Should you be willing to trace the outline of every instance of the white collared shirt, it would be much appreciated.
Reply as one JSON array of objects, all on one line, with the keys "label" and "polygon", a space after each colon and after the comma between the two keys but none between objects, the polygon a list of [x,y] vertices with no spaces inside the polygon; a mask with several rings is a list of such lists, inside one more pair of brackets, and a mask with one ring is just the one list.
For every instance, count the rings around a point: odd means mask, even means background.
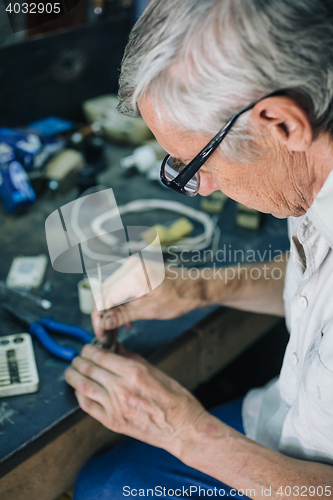
[{"label": "white collared shirt", "polygon": [[[291,254],[288,262],[284,293],[286,324],[290,334],[290,338],[285,354],[280,376],[262,388],[252,390],[246,395],[242,409],[245,432],[248,437],[291,457],[333,464],[333,249],[333,170],[310,208],[304,216],[297,218],[290,217],[288,221],[291,246]],[[304,253],[298,251],[303,249]]]}]

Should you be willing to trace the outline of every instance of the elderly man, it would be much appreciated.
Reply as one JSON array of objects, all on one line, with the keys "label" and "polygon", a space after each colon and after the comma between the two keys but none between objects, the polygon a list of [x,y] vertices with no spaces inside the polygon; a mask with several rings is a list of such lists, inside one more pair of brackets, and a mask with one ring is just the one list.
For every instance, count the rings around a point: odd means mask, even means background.
[{"label": "elderly man", "polygon": [[[333,491],[333,146],[333,2],[327,0],[152,0],[133,30],[125,53],[120,82],[120,112],[139,112],[169,155],[162,166],[162,181],[170,187],[186,195],[207,195],[218,189],[245,205],[281,218],[289,217],[291,252],[285,280],[251,279],[243,273],[231,281],[211,279],[186,280],[183,275],[173,280],[168,273],[162,285],[146,296],[110,310],[108,326],[112,327],[141,318],[172,318],[206,304],[221,304],[248,310],[285,315],[290,338],[279,378],[263,388],[250,391],[242,402],[237,401],[208,413],[193,396],[173,380],[139,357],[122,349],[118,355],[87,345],[66,374],[66,380],[75,388],[80,407],[107,427],[132,437],[117,448],[90,461],[79,477],[74,496],[77,500],[151,496],[171,497],[232,496],[236,498],[332,497]],[[96,334],[102,335],[100,316],[95,312],[93,318]]]}]

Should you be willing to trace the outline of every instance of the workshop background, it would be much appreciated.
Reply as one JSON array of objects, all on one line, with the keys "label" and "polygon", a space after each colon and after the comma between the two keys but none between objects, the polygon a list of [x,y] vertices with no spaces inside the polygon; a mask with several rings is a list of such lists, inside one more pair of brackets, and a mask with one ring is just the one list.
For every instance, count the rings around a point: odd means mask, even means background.
[{"label": "workshop background", "polygon": [[[123,117],[116,113],[118,79],[122,55],[132,26],[144,8],[146,1],[116,0],[82,0],[66,3],[69,12],[38,24],[32,14],[7,10],[11,2],[0,3],[0,87],[1,102],[0,125],[0,301],[0,498],[16,500],[70,498],[72,485],[79,470],[90,455],[103,447],[115,444],[121,438],[104,429],[79,409],[72,390],[64,383],[63,372],[68,363],[61,353],[79,349],[93,334],[88,312],[91,305],[79,301],[78,282],[85,278],[84,273],[60,273],[52,268],[45,235],[45,219],[60,207],[95,189],[112,188],[119,207],[139,199],[141,208],[133,209],[122,218],[124,224],[153,226],[162,225],[158,231],[165,245],[185,239],[186,253],[176,259],[179,266],[189,267],[192,256],[200,253],[200,266],[211,266],[220,262],[216,257],[218,250],[224,252],[223,266],[244,263],[239,256],[253,251],[259,259],[275,251],[285,252],[289,247],[285,221],[247,209],[218,193],[204,199],[199,196],[191,200],[168,190],[159,182],[159,168],[165,153],[158,145],[142,120]],[[251,387],[260,386],[279,373],[288,336],[283,320],[275,317],[213,307],[196,311],[174,321],[138,321],[131,330],[120,329],[119,338],[127,347],[140,353],[165,370],[194,392],[207,408],[244,395]],[[43,344],[35,333],[31,344],[22,334],[29,331],[34,320],[48,328],[56,342]],[[146,200],[161,200],[159,208],[144,209]],[[182,211],[162,204],[169,201],[182,204]],[[74,325],[59,335],[59,322]],[[54,325],[44,319],[51,315],[58,322]],[[176,260],[165,251],[164,260]],[[236,255],[228,250],[236,248],[243,252]]]}]

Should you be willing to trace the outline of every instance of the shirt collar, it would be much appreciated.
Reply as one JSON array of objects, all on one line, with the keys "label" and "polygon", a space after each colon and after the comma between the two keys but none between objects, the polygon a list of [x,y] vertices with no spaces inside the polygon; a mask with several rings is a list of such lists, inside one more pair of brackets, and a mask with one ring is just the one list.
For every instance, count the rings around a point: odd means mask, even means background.
[{"label": "shirt collar", "polygon": [[333,247],[333,170],[332,170],[308,211],[307,214],[313,222],[317,230],[319,231],[329,244],[332,249]]}]

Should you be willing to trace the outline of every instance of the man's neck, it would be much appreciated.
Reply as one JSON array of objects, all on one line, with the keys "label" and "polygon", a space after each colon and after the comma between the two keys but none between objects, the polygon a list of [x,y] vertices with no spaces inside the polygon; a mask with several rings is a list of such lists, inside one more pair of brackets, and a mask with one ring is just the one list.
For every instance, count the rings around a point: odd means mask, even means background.
[{"label": "man's neck", "polygon": [[308,166],[313,169],[312,198],[312,203],[323,186],[333,168],[333,137],[328,133],[319,136],[313,143],[307,155]]}]

